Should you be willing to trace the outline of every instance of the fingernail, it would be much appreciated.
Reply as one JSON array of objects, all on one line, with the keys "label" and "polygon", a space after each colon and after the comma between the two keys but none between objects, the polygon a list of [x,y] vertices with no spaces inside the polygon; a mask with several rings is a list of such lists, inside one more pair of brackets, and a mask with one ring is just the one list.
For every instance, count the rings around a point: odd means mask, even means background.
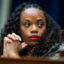
[{"label": "fingernail", "polygon": [[21,38],[18,39],[21,41]]}]

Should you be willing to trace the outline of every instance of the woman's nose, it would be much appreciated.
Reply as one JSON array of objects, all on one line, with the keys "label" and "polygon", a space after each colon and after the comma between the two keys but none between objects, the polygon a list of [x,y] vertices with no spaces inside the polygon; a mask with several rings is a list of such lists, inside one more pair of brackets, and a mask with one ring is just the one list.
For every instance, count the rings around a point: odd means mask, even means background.
[{"label": "woman's nose", "polygon": [[34,24],[31,29],[31,33],[38,33],[38,32],[37,28]]}]

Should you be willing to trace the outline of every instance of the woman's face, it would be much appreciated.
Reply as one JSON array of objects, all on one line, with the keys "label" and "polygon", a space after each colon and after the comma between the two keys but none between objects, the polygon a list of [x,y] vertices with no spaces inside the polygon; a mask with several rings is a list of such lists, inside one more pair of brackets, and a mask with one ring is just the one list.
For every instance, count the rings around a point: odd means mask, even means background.
[{"label": "woman's face", "polygon": [[46,22],[44,14],[40,9],[34,8],[29,8],[25,10],[21,13],[20,20],[20,31],[23,41],[24,41],[29,45],[34,45],[38,44],[38,41],[43,34],[45,33],[46,27]]}]

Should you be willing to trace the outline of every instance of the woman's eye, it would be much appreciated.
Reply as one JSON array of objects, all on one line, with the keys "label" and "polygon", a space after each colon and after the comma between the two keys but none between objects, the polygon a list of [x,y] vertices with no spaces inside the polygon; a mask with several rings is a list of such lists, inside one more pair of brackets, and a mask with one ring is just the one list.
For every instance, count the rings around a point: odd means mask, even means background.
[{"label": "woman's eye", "polygon": [[43,25],[43,23],[39,23],[37,24],[40,29]]},{"label": "woman's eye", "polygon": [[25,23],[24,25],[25,27],[29,27],[30,25],[30,23]]}]

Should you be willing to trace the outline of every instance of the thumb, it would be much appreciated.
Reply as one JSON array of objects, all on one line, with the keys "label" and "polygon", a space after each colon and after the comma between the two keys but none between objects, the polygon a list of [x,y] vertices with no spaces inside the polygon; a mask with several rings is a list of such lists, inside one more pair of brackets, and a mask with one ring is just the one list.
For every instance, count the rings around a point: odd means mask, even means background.
[{"label": "thumb", "polygon": [[22,42],[20,46],[21,51],[22,50],[27,47],[28,44],[24,42]]}]

